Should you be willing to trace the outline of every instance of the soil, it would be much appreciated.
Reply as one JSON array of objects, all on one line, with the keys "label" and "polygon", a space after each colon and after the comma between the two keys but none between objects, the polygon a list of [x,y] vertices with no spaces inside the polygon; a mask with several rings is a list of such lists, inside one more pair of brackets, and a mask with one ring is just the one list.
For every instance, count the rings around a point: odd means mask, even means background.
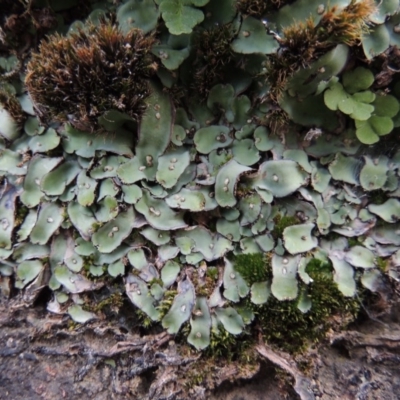
[{"label": "soil", "polygon": [[61,399],[92,399],[101,400],[116,399],[159,400],[163,399],[256,400],[290,400],[298,399],[335,400],[393,400],[400,399],[400,304],[396,304],[378,320],[364,318],[340,334],[332,333],[326,342],[302,355],[294,358],[260,343],[255,349],[259,356],[253,368],[244,368],[236,363],[223,360],[213,367],[212,374],[188,385],[188,377],[201,373],[204,364],[199,363],[199,354],[181,351],[170,336],[162,332],[144,336],[121,323],[124,319],[121,315],[84,325],[72,325],[66,317],[49,313],[43,304],[28,307],[18,297],[11,300],[0,299],[0,399],[24,400]]}]

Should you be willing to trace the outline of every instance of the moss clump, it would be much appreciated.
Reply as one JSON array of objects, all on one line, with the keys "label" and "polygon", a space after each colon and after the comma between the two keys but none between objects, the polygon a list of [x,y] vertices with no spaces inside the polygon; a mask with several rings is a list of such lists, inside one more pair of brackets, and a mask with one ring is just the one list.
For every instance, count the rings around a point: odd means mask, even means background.
[{"label": "moss clump", "polygon": [[[219,383],[221,368],[227,367],[227,359],[234,362],[236,370],[236,376],[251,377],[259,370],[259,357],[255,350],[246,343],[243,345],[240,341],[239,337],[235,344],[240,353],[232,357],[225,357],[226,352],[222,351],[223,356],[215,356],[215,354],[204,354],[193,363],[185,371],[184,375],[180,378],[184,383],[185,388],[189,391],[182,396],[182,398],[190,398],[193,393],[192,389],[195,387],[214,387]],[[186,349],[188,358],[196,354],[187,348],[181,347],[181,351],[185,352]]]},{"label": "moss clump", "polygon": [[11,48],[15,48],[22,43],[20,36],[24,36],[24,31],[26,33],[30,26],[30,19],[26,12],[26,7],[21,1],[9,0],[0,0],[0,50],[3,50]]},{"label": "moss clump", "polygon": [[202,30],[194,37],[195,57],[192,66],[194,72],[193,77],[188,78],[192,80],[191,87],[191,94],[194,94],[202,100],[206,99],[210,90],[215,84],[224,82],[226,73],[231,70],[234,59],[234,53],[231,47],[231,43],[233,39],[232,27],[228,24]]},{"label": "moss clump", "polygon": [[300,223],[301,221],[295,216],[290,216],[278,214],[273,219],[275,224],[274,228],[271,233],[274,238],[277,239],[282,237],[284,229],[290,226],[292,226]]},{"label": "moss clump", "polygon": [[15,220],[15,227],[17,227],[21,225],[24,221],[29,212],[29,209],[23,204],[18,201],[16,209]]},{"label": "moss clump", "polygon": [[348,245],[349,247],[353,247],[360,244],[360,243],[357,237],[350,237],[346,240],[348,241]]},{"label": "moss clump", "polygon": [[344,237],[339,234],[335,232],[331,231],[326,235],[324,237],[325,241],[328,242],[332,242]]},{"label": "moss clump", "polygon": [[126,113],[136,120],[145,110],[145,100],[150,93],[149,77],[154,73],[156,66],[150,51],[154,40],[152,36],[145,36],[140,29],[132,29],[125,35],[115,26],[104,21],[98,26],[88,23],[82,28],[66,37],[57,34],[51,36],[41,44],[39,52],[33,54],[27,66],[26,85],[34,104],[39,117],[43,120],[69,121],[78,129],[86,131],[94,131],[98,129],[98,118],[111,109]]},{"label": "moss clump", "polygon": [[272,134],[277,136],[282,137],[287,130],[290,120],[288,115],[283,109],[278,108],[268,111],[266,116],[262,122],[262,124],[269,128]]},{"label": "moss clump", "polygon": [[82,269],[84,273],[89,274],[90,267],[93,265],[94,265],[94,255],[92,254],[88,256],[82,256],[83,261],[83,265]]},{"label": "moss clump", "polygon": [[250,286],[251,285],[256,282],[262,282],[267,280],[271,275],[271,269],[270,264],[267,257],[262,253],[255,253],[251,254],[239,254],[234,257],[232,261],[234,265],[235,270],[240,273],[240,274]]},{"label": "moss clump", "polygon": [[206,266],[205,272],[206,270],[205,276],[202,276],[202,269],[198,269],[194,271],[193,270],[192,281],[196,291],[197,296],[203,296],[208,298],[211,295],[215,288],[215,283],[219,276],[219,272],[217,267],[212,266],[208,267]]},{"label": "moss clump", "polygon": [[104,223],[100,222],[96,222],[91,225],[91,228],[94,234],[96,232],[103,226]]},{"label": "moss clump", "polygon": [[332,266],[330,262],[328,261],[324,261],[316,258],[312,258],[308,263],[306,267],[306,272],[311,276],[322,274],[323,274],[327,277],[331,277],[332,273]]},{"label": "moss clump", "polygon": [[119,310],[123,305],[123,297],[121,293],[113,293],[108,297],[93,306],[93,308],[88,311],[92,311],[96,313],[102,311],[106,309],[112,309]]},{"label": "moss clump", "polygon": [[250,15],[256,17],[260,17],[266,13],[275,11],[286,5],[291,3],[295,0],[287,1],[289,0],[268,0],[270,1],[262,0],[238,0],[236,3],[236,7],[239,12],[246,15]]},{"label": "moss clump", "polygon": [[306,270],[313,280],[311,284],[300,289],[307,291],[312,303],[311,309],[306,313],[301,312],[297,307],[299,299],[291,301],[279,301],[271,296],[267,303],[261,306],[253,306],[253,310],[257,315],[258,323],[266,340],[290,352],[300,352],[309,342],[315,342],[323,338],[330,327],[343,326],[354,320],[360,310],[360,303],[354,298],[347,298],[339,291],[336,284],[333,280],[331,264],[314,259],[307,265]]},{"label": "moss clump", "polygon": [[219,273],[218,272],[218,268],[212,266],[207,268],[206,273],[207,277],[208,277],[213,281],[215,281],[218,277]]},{"label": "moss clump", "polygon": [[376,10],[376,6],[374,0],[365,0],[361,2],[352,1],[347,7],[340,9],[337,5],[327,9],[321,8],[322,15],[320,20],[316,25],[312,17],[303,22],[296,23],[288,27],[283,30],[283,44],[298,54],[301,54],[307,60],[312,60],[319,51],[329,48],[337,44],[346,44],[350,46],[358,45],[361,40],[363,35],[368,32],[368,22],[370,17]]},{"label": "moss clump", "polygon": [[369,195],[369,203],[373,204],[380,205],[386,202],[388,199],[387,193],[380,189],[379,190],[375,190],[370,192]]},{"label": "moss clump", "polygon": [[137,325],[146,330],[150,329],[155,323],[148,315],[138,308],[135,309],[135,314],[137,318],[138,323],[139,324]]},{"label": "moss clump", "polygon": [[26,114],[23,111],[20,103],[17,98],[15,94],[10,91],[8,86],[0,84],[0,108],[4,108],[16,122],[17,124],[22,125],[26,118]]},{"label": "moss clump", "polygon": [[210,341],[210,345],[205,349],[205,357],[212,357],[216,359],[223,358],[230,362],[239,360],[243,361],[243,357],[245,357],[246,353],[254,342],[254,340],[251,335],[244,333],[238,336],[233,335],[228,332],[221,326],[219,326],[217,331],[211,329]]},{"label": "moss clump", "polygon": [[170,290],[166,291],[162,300],[156,308],[160,313],[160,321],[167,314],[172,305],[175,298],[175,296],[179,293],[175,290]]},{"label": "moss clump", "polygon": [[270,98],[274,101],[278,101],[286,87],[289,78],[295,71],[308,65],[338,44],[346,44],[350,46],[355,46],[359,44],[363,35],[368,31],[368,24],[369,18],[376,10],[375,0],[365,0],[360,2],[352,1],[347,7],[341,8],[335,6],[325,9],[323,4],[320,11],[322,15],[320,20],[316,25],[312,17],[303,22],[297,22],[284,29],[280,41],[282,52],[270,56],[266,67],[267,80],[271,87]]},{"label": "moss clump", "polygon": [[32,45],[35,41],[34,37],[36,34],[43,35],[51,29],[54,29],[58,24],[56,16],[54,12],[50,7],[46,7],[44,3],[50,3],[34,0],[25,1],[11,0],[0,0],[0,51],[7,51],[12,52],[16,50],[21,55],[27,51],[27,45]]},{"label": "moss clump", "polygon": [[389,267],[389,263],[388,259],[385,259],[381,257],[377,257],[376,259],[376,263],[377,267],[381,272],[385,273],[388,271]]}]

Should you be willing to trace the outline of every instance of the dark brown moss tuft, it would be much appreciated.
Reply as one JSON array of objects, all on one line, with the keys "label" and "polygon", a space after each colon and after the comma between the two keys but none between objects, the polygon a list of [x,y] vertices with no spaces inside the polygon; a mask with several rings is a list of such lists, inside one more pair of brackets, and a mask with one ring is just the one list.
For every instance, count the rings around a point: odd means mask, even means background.
[{"label": "dark brown moss tuft", "polygon": [[363,35],[368,31],[368,19],[375,12],[376,8],[374,0],[365,0],[359,3],[353,0],[347,7],[341,8],[335,6],[322,11],[322,15],[320,20],[317,24],[312,17],[303,22],[297,22],[285,28],[280,42],[282,53],[274,54],[269,57],[267,68],[267,79],[271,87],[270,97],[274,102],[278,101],[285,89],[288,81],[294,72],[309,65],[336,45],[341,43],[351,46],[359,46]]},{"label": "dark brown moss tuft", "polygon": [[195,58],[193,63],[194,75],[193,81],[191,89],[195,93],[202,99],[207,98],[209,91],[215,84],[223,82],[226,73],[232,66],[234,59],[234,53],[231,47],[231,43],[233,39],[232,27],[229,25],[223,25],[203,30],[197,34],[194,40],[195,54]]},{"label": "dark brown moss tuft", "polygon": [[314,57],[314,53],[337,44],[342,43],[352,46],[359,45],[363,35],[368,32],[368,21],[370,16],[375,12],[376,8],[375,4],[373,0],[366,0],[358,3],[352,1],[346,8],[340,9],[336,6],[327,9],[323,14],[318,24],[315,24],[312,16],[304,22],[296,23],[288,27],[283,30],[283,45],[298,54],[302,54],[303,58],[309,60]]},{"label": "dark brown moss tuft", "polygon": [[260,17],[266,13],[275,11],[279,9],[288,4],[292,3],[295,0],[237,0],[236,7],[238,11],[245,15],[250,15],[256,17]]},{"label": "dark brown moss tuft", "polygon": [[26,117],[25,113],[22,109],[21,105],[17,98],[15,94],[8,90],[7,87],[0,84],[0,104],[4,109],[8,111],[11,116],[17,123],[21,125],[25,121]]},{"label": "dark brown moss tuft", "polygon": [[46,7],[42,4],[38,5],[36,0],[31,0],[26,2],[15,0],[0,0],[0,51],[7,54],[17,52],[21,57],[27,53],[29,49],[36,41],[40,37],[50,30],[56,27],[58,23],[55,13],[50,7]]},{"label": "dark brown moss tuft", "polygon": [[39,52],[34,54],[27,66],[26,85],[33,101],[39,117],[46,122],[53,120],[62,122],[70,121],[76,128],[87,131],[95,131],[98,127],[98,118],[111,109],[119,110],[136,119],[142,114],[145,108],[145,100],[150,94],[149,79],[156,69],[150,49],[154,41],[153,36],[144,36],[141,30],[135,29],[124,35],[116,26],[104,21],[98,27],[89,23],[77,32],[65,37],[56,34],[41,43]]}]

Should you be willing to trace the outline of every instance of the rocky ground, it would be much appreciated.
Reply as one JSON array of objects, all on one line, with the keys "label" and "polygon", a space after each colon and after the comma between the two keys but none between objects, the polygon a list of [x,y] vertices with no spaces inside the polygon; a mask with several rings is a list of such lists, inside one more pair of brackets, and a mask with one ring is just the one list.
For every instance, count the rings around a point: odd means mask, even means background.
[{"label": "rocky ground", "polygon": [[295,360],[260,343],[255,350],[258,358],[252,368],[242,366],[237,363],[220,360],[209,375],[197,380],[187,380],[188,376],[198,376],[204,367],[196,353],[184,352],[177,347],[172,337],[161,332],[145,336],[130,330],[123,315],[82,326],[73,326],[65,317],[48,313],[43,304],[27,307],[17,297],[10,301],[2,300],[0,304],[0,399],[26,400],[53,399],[155,399],[270,400],[298,399],[345,400],[391,400],[400,399],[400,304],[396,304],[376,321],[365,316],[347,330],[339,334],[332,333],[327,341]]}]

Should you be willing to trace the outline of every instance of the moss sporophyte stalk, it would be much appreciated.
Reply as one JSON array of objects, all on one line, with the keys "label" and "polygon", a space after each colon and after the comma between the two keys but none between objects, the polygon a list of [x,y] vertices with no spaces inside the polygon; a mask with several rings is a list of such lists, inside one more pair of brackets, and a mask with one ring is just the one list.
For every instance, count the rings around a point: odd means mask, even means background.
[{"label": "moss sporophyte stalk", "polygon": [[[356,318],[361,303],[373,292],[376,297],[399,279],[400,155],[396,140],[399,133],[399,80],[392,67],[399,39],[400,17],[392,3],[369,1],[297,1],[163,0],[85,2],[82,6],[39,1],[6,3],[14,15],[0,13],[0,275],[14,286],[12,293],[47,287],[53,295],[49,309],[69,315],[79,325],[134,306],[135,327],[143,334],[165,331],[185,350],[242,360],[239,350],[248,355],[258,339],[294,352],[322,339],[329,329],[341,329]],[[32,30],[32,41],[19,52],[23,33],[9,28],[14,18]],[[48,14],[56,23],[46,25],[43,17]],[[205,377],[193,375],[192,382],[199,382]]]}]

